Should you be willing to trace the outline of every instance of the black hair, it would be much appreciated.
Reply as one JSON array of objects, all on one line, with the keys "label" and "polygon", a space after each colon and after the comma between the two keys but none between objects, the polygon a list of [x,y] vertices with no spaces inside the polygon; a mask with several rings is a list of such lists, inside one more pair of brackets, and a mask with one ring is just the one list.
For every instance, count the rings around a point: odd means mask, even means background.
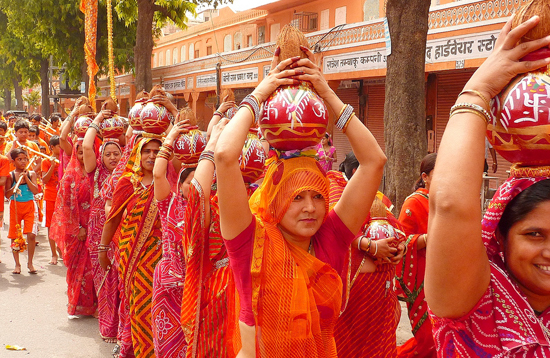
[{"label": "black hair", "polygon": [[60,115],[56,113],[55,113],[51,115],[49,119],[50,123],[52,123],[56,121],[60,121],[61,119]]},{"label": "black hair", "polygon": [[350,151],[345,157],[344,161],[340,163],[339,167],[339,171],[344,172],[348,181],[353,175],[353,171],[359,167],[359,163],[353,151]]},{"label": "black hair", "polygon": [[14,131],[16,132],[21,129],[27,129],[27,131],[30,127],[30,126],[29,122],[25,119],[19,119],[15,122],[14,127]]},{"label": "black hair", "polygon": [[23,155],[28,156],[27,152],[21,148],[14,148],[16,149],[12,149],[9,153],[10,158],[15,161],[15,159],[21,154],[25,154]]},{"label": "black hair", "polygon": [[185,168],[181,173],[179,179],[179,183],[180,185],[183,184],[190,174],[194,172],[196,168]]},{"label": "black hair", "polygon": [[513,225],[522,220],[541,203],[550,200],[550,180],[546,179],[534,184],[523,191],[508,203],[498,224],[498,230],[505,240],[506,239],[510,230]]},{"label": "black hair", "polygon": [[40,114],[34,113],[30,115],[29,119],[32,121],[38,121],[40,122],[42,117],[41,116]]},{"label": "black hair", "polygon": [[424,157],[420,165],[420,174],[419,178],[415,183],[413,188],[414,192],[420,188],[425,188],[425,184],[423,180],[422,175],[424,172],[427,176],[428,175],[432,172],[435,166],[437,155],[437,153],[430,153]]},{"label": "black hair", "polygon": [[31,125],[29,128],[29,132],[36,133],[37,137],[40,133],[40,131],[38,127],[39,126],[33,125]]},{"label": "black hair", "polygon": [[56,135],[50,137],[49,143],[50,147],[53,147],[60,144],[60,137]]},{"label": "black hair", "polygon": [[0,129],[4,129],[4,131],[7,131],[8,127],[6,122],[2,121],[0,121]]}]

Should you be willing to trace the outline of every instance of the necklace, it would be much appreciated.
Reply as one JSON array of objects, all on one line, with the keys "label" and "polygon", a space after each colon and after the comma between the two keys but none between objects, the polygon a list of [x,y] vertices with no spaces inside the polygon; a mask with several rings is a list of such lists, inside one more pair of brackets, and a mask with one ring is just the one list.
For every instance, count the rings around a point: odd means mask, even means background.
[{"label": "necklace", "polygon": [[312,240],[310,240],[310,242],[308,250],[308,254],[311,254],[312,250]]}]

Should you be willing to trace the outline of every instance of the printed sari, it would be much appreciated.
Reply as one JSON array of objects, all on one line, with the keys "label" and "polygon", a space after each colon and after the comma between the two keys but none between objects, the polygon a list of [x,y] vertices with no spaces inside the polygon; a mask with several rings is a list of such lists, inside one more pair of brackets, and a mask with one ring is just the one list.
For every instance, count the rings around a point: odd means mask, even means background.
[{"label": "printed sari", "polygon": [[162,225],[162,258],[155,268],[153,284],[152,309],[152,316],[155,354],[159,357],[172,358],[185,357],[187,345],[180,321],[181,317],[181,307],[183,295],[183,285],[185,278],[185,266],[182,241],[184,224],[184,213],[187,202],[181,195],[171,192],[169,196],[157,203]]},{"label": "printed sari", "polygon": [[402,358],[413,357],[426,357],[435,358],[437,354],[432,334],[432,326],[428,314],[428,306],[425,300],[424,285],[424,279],[426,263],[426,249],[417,250],[418,240],[422,234],[427,233],[429,206],[429,192],[424,188],[420,188],[406,199],[402,207],[399,219],[407,236],[407,252],[398,268],[396,277],[400,287],[400,294],[404,296],[407,304],[408,314],[412,328],[413,337],[398,348],[398,357]]},{"label": "printed sari", "polygon": [[63,261],[67,269],[66,279],[68,286],[68,315],[93,315],[97,308],[97,299],[95,293],[91,261],[85,240],[81,241],[77,238],[81,227],[87,229],[90,215],[90,200],[91,186],[83,167],[77,159],[77,152],[81,143],[77,143],[73,148],[73,152],[64,175],[59,184],[59,190],[53,215],[50,236],[57,244],[63,255]]},{"label": "printed sari", "polygon": [[126,215],[121,222],[118,235],[119,255],[119,285],[120,295],[119,326],[118,339],[120,347],[120,357],[132,357],[132,352],[137,357],[155,357],[154,352],[151,313],[152,287],[154,269],[161,257],[161,225],[157,205],[153,193],[153,184],[146,186],[142,185],[141,159],[141,151],[143,146],[153,139],[148,138],[141,141],[133,148],[126,167],[118,182],[113,195],[111,210],[107,222],[126,209]]},{"label": "printed sari", "polygon": [[[188,345],[186,357],[191,358],[207,357],[216,358],[234,358],[240,349],[240,338],[237,323],[236,294],[232,272],[229,266],[229,260],[219,226],[219,214],[216,195],[209,198],[205,197],[200,183],[193,178],[189,191],[188,204],[184,214],[185,226],[183,240],[183,244],[186,266],[186,271],[181,310],[181,323]],[[210,225],[207,227],[205,220],[206,200],[210,200]]]},{"label": "printed sari", "polygon": [[[387,263],[381,264],[376,263],[376,270],[372,272],[360,273],[361,269],[370,256],[353,245],[351,245],[349,252],[349,260],[343,275],[345,289],[342,308],[334,333],[339,358],[370,357],[396,357],[396,331],[400,317],[397,298],[392,282],[395,275],[395,266]],[[343,173],[334,171],[330,171],[326,174],[330,182],[330,207],[335,206],[348,182]],[[395,218],[390,211],[392,204],[390,200],[379,191],[374,199],[380,201],[385,207],[387,220],[395,227],[400,228]],[[362,230],[363,233],[370,222],[368,217]]]},{"label": "printed sari", "polygon": [[101,194],[100,190],[109,178],[110,174],[102,159],[103,154],[103,150],[106,144],[118,144],[114,142],[106,142],[101,147],[99,153],[95,171],[88,175],[93,188],[92,195],[91,213],[88,228],[87,244],[93,269],[94,283],[98,300],[98,317],[100,334],[102,338],[116,338],[118,329],[118,312],[120,300],[118,286],[118,260],[115,259],[115,255],[118,250],[118,243],[114,239],[110,245],[111,250],[107,252],[108,258],[112,262],[110,270],[106,271],[99,265],[98,250],[98,246],[101,241],[101,236],[106,219],[105,210],[105,200]]}]

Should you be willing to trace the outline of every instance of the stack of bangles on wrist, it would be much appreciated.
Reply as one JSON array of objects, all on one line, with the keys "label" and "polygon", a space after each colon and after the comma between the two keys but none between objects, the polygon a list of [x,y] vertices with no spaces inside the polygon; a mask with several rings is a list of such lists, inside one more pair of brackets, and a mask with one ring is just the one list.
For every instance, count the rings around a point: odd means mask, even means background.
[{"label": "stack of bangles on wrist", "polygon": [[111,250],[110,246],[109,245],[99,244],[98,247],[97,251],[100,252],[106,252]]},{"label": "stack of bangles on wrist", "polygon": [[164,159],[168,161],[169,161],[172,155],[174,149],[172,145],[165,143],[163,143],[157,155],[157,157]]},{"label": "stack of bangles on wrist", "polygon": [[89,126],[89,128],[92,128],[95,129],[99,134],[100,130],[100,129],[98,125],[92,122]]},{"label": "stack of bangles on wrist", "polygon": [[346,132],[347,128],[348,125],[351,120],[351,118],[355,115],[353,107],[347,104],[341,109],[338,119],[334,125],[344,133]]},{"label": "stack of bangles on wrist", "polygon": [[223,118],[224,114],[220,111],[216,110],[213,115],[215,116],[217,115]]},{"label": "stack of bangles on wrist", "polygon": [[358,250],[361,251],[361,243],[363,239],[367,239],[368,241],[367,247],[364,251],[368,251],[369,253],[372,242],[371,238],[367,238],[367,237],[363,235],[359,238],[358,243]]},{"label": "stack of bangles on wrist", "polygon": [[491,118],[489,112],[482,107],[476,104],[468,103],[459,103],[451,107],[450,113],[450,117],[451,117],[457,114],[467,113],[474,114],[478,116],[484,120],[486,125],[490,124]]},{"label": "stack of bangles on wrist", "polygon": [[261,113],[260,110],[261,105],[259,101],[254,95],[250,94],[243,99],[238,109],[245,107],[250,111],[253,117],[253,122],[257,122],[260,118],[259,118]]},{"label": "stack of bangles on wrist", "polygon": [[208,160],[215,164],[214,157],[214,153],[215,152],[207,150],[209,151],[203,151],[200,156],[198,162],[199,162],[202,160]]}]

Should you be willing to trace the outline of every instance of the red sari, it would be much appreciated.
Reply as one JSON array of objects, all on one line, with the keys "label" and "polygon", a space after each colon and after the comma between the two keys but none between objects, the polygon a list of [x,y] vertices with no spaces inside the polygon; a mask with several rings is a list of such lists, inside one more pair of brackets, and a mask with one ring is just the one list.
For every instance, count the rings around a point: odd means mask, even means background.
[{"label": "red sari", "polygon": [[118,342],[120,349],[119,357],[154,357],[154,352],[151,313],[152,288],[154,269],[161,257],[161,224],[156,203],[153,193],[153,184],[146,186],[142,185],[141,156],[141,148],[152,139],[144,139],[135,146],[129,159],[125,170],[121,176],[114,191],[111,210],[107,222],[126,209],[126,214],[120,225],[118,236],[119,254],[119,280],[120,300]]},{"label": "red sari", "polygon": [[64,263],[67,268],[66,280],[68,285],[68,315],[93,315],[97,308],[97,301],[93,281],[92,267],[90,257],[85,240],[80,241],[77,237],[81,226],[87,230],[91,206],[90,201],[91,185],[86,173],[77,158],[77,151],[81,143],[77,143],[73,148],[73,153],[65,171],[64,175],[59,184],[59,190],[53,215],[50,236],[55,240],[63,255]]},{"label": "red sari", "polygon": [[[334,335],[339,358],[370,357],[396,357],[396,331],[401,313],[397,308],[398,301],[392,282],[395,275],[395,266],[391,264],[377,264],[375,272],[361,273],[361,269],[365,262],[371,256],[351,245],[348,264],[343,274],[344,286],[344,300],[341,313],[334,331]],[[343,173],[334,171],[328,171],[327,176],[330,182],[329,200],[331,208],[337,203],[347,183]],[[388,221],[395,227],[401,227],[389,210],[392,206],[392,202],[379,191],[375,200],[380,200],[386,208]],[[361,231],[364,232],[369,222],[368,217]]]},{"label": "red sari", "polygon": [[[92,192],[91,213],[88,228],[87,244],[93,269],[94,283],[98,300],[98,317],[100,334],[102,338],[116,338],[118,329],[118,311],[120,303],[118,285],[118,261],[114,258],[118,249],[117,241],[113,240],[110,245],[111,250],[107,252],[108,258],[112,263],[110,271],[106,271],[99,265],[98,250],[98,245],[100,244],[103,227],[106,219],[105,212],[105,201],[100,191],[103,185],[108,179],[110,174],[102,159],[103,153],[100,149],[95,171],[89,174],[89,178],[93,188]],[[115,142],[107,142],[112,145]],[[104,143],[101,149],[105,147]]]},{"label": "red sari", "polygon": [[397,280],[407,303],[408,311],[414,337],[410,339],[403,345],[398,347],[398,357],[431,357],[435,358],[437,354],[432,334],[432,326],[428,314],[428,307],[425,300],[424,287],[424,278],[426,262],[426,249],[418,250],[417,246],[418,238],[427,232],[429,205],[428,189],[420,188],[406,199],[402,207],[399,219],[407,235],[407,252],[397,270]]}]

